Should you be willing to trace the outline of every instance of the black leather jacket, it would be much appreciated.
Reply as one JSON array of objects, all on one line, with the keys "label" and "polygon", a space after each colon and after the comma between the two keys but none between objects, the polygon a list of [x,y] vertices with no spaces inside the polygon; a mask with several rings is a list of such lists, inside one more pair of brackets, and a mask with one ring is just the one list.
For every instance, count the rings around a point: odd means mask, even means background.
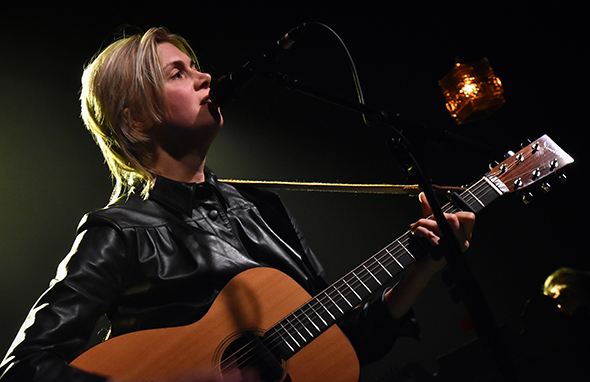
[{"label": "black leather jacket", "polygon": [[[266,266],[277,268],[294,279],[313,295],[325,288],[324,271],[276,194],[250,187],[237,187],[217,181],[215,175],[207,171],[207,181],[201,184],[186,184],[159,177],[147,201],[135,195],[101,210],[87,214],[81,221],[76,239],[71,251],[62,262],[49,288],[37,301],[0,368],[1,381],[32,381],[104,381],[104,378],[87,374],[67,365],[86,347],[98,318],[106,314],[111,323],[112,336],[139,330],[190,324],[203,316],[223,286],[235,275],[248,268]],[[396,322],[389,317],[381,301],[377,300],[356,310],[341,324],[356,350],[362,363],[386,354],[398,335],[417,333],[413,318]]]}]

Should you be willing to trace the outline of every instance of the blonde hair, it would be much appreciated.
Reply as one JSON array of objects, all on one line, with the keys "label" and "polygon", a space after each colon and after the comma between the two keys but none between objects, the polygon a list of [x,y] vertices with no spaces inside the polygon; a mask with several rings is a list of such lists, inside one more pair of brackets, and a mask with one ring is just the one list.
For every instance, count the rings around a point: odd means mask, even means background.
[{"label": "blonde hair", "polygon": [[560,285],[569,287],[574,294],[589,304],[590,300],[590,272],[583,270],[574,269],[566,267],[561,267],[555,271],[545,279],[542,290],[545,295],[551,296],[555,287]]},{"label": "blonde hair", "polygon": [[180,36],[172,34],[165,28],[152,28],[143,34],[136,34],[116,40],[94,57],[86,67],[82,76],[81,103],[81,115],[85,125],[99,147],[111,172],[114,183],[111,203],[123,195],[133,193],[135,188],[139,187],[143,196],[147,197],[154,183],[155,175],[151,169],[151,150],[149,137],[137,128],[138,124],[154,124],[161,123],[166,113],[164,85],[158,45],[164,42],[172,43],[197,63],[195,55],[187,41]]}]

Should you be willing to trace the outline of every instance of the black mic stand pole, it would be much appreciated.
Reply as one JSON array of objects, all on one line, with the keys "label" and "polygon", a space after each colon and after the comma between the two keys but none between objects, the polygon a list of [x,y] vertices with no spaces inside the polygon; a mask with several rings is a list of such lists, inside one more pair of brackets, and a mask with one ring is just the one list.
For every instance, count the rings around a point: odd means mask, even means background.
[{"label": "black mic stand pole", "polygon": [[419,183],[431,207],[433,216],[437,222],[442,234],[439,246],[446,259],[462,298],[473,322],[476,331],[483,344],[489,348],[495,360],[496,365],[504,381],[509,382],[516,381],[516,374],[512,364],[504,348],[503,342],[491,311],[481,290],[463,255],[461,248],[444,215],[431,183],[425,167],[422,163],[421,153],[416,151],[412,144],[402,133],[398,127],[407,129],[416,128],[416,124],[405,119],[398,114],[391,120],[384,111],[371,108],[364,104],[347,100],[314,88],[282,73],[274,73],[276,84],[287,89],[299,92],[364,115],[368,125],[381,128],[391,141],[397,142],[392,152],[396,156],[401,155],[395,150],[403,150],[402,155],[409,160],[408,164],[417,175]]}]

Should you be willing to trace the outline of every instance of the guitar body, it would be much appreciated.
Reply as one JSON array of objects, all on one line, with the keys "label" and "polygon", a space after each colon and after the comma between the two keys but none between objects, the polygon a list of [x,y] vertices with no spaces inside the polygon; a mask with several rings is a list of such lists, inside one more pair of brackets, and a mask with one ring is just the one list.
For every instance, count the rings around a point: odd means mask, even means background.
[{"label": "guitar body", "polygon": [[[208,313],[200,321],[187,326],[139,331],[110,339],[88,350],[73,361],[70,365],[89,372],[128,381],[145,381],[172,382],[190,375],[221,374],[220,367],[221,356],[226,348],[242,331],[253,330],[262,333],[312,297],[296,282],[281,272],[270,268],[254,268],[241,273],[230,281],[217,298]],[[307,382],[332,380],[342,382],[357,382],[359,377],[359,364],[351,344],[337,326],[332,326],[284,363],[286,373],[283,377],[284,381]]]}]

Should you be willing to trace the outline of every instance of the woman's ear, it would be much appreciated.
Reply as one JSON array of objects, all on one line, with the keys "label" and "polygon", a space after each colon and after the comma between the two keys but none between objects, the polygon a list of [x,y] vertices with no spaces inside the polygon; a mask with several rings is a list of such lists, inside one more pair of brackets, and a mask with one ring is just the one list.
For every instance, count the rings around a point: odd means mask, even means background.
[{"label": "woman's ear", "polygon": [[124,115],[124,118],[129,122],[130,122],[131,127],[136,131],[140,133],[145,134],[150,130],[151,125],[147,123],[148,122],[144,119],[139,119],[131,114],[131,112],[129,108],[125,108],[123,111]]}]

